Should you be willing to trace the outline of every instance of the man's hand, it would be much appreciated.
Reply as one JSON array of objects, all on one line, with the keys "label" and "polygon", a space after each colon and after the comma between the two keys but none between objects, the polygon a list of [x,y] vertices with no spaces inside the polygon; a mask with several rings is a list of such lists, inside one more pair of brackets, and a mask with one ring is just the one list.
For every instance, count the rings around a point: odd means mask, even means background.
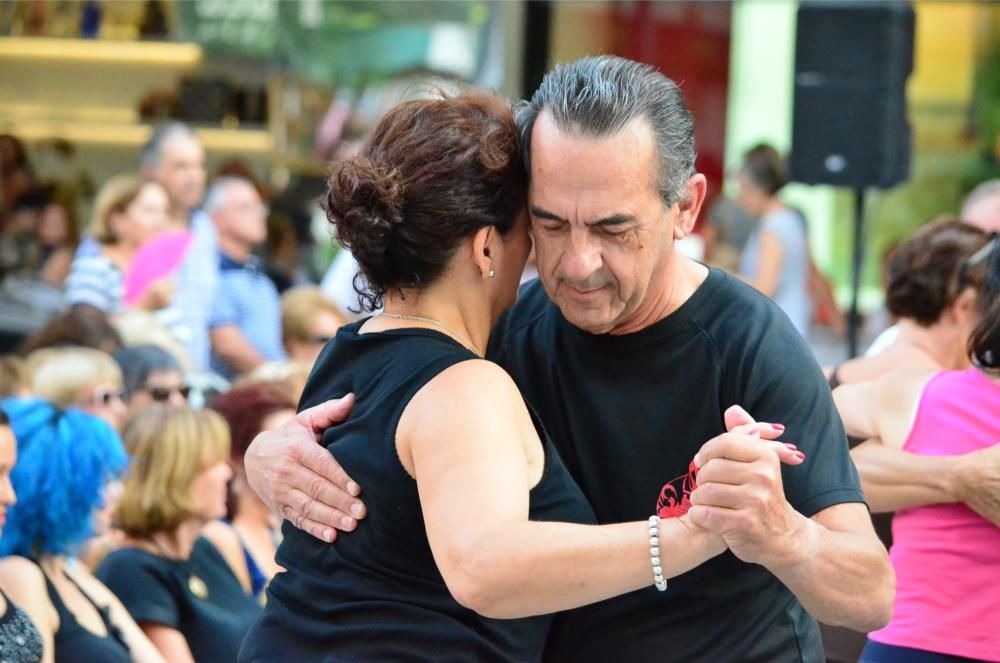
[{"label": "man's hand", "polygon": [[332,400],[303,411],[273,430],[260,433],[248,448],[244,459],[248,483],[265,504],[297,527],[326,542],[332,542],[336,536],[336,530],[351,531],[366,514],[364,505],[357,497],[362,491],[325,448],[317,443],[327,428],[346,419],[354,403],[353,394],[340,399]]},{"label": "man's hand", "polygon": [[956,457],[951,473],[954,497],[964,503],[979,515],[1000,527],[1000,443],[993,446]]},{"label": "man's hand", "polygon": [[695,457],[695,463],[699,468],[697,479],[698,486],[691,494],[691,520],[695,525],[719,534],[736,556],[747,562],[762,563],[783,553],[786,547],[792,547],[803,519],[785,499],[780,468],[782,463],[796,465],[804,462],[804,455],[791,445],[771,441],[762,443],[761,435],[771,436],[764,428],[768,424],[755,424],[741,409],[731,408],[726,413],[726,427],[733,431],[719,436],[705,444]]}]

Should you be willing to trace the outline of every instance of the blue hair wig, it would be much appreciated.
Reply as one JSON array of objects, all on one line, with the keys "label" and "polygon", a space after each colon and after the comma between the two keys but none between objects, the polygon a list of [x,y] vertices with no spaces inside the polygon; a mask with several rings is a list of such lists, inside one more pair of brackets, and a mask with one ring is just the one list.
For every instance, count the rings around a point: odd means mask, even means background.
[{"label": "blue hair wig", "polygon": [[17,443],[18,461],[10,475],[18,502],[9,509],[7,523],[0,538],[0,557],[14,554],[32,558],[48,555],[74,555],[95,533],[93,527],[95,511],[103,505],[103,488],[126,468],[128,457],[118,434],[103,420],[78,410],[58,408],[45,401],[34,399],[10,399],[2,402]]}]

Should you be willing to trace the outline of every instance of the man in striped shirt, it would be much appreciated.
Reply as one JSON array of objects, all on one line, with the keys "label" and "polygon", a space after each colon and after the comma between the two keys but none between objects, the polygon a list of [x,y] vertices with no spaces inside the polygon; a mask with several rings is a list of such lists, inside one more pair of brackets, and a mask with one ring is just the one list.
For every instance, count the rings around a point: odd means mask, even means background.
[{"label": "man in striped shirt", "polygon": [[272,281],[264,274],[259,261],[252,253],[266,238],[266,208],[252,183],[242,178],[224,177],[215,181],[206,197],[204,209],[211,217],[218,232],[219,282],[214,308],[209,319],[213,370],[228,378],[250,371],[266,361],[283,359],[285,355],[281,337],[281,316],[279,295]]},{"label": "man in striped shirt", "polygon": [[140,154],[140,171],[143,177],[155,180],[162,184],[170,196],[174,229],[192,232],[192,240],[182,263],[175,276],[175,292],[172,303],[176,310],[178,321],[168,327],[185,348],[195,368],[201,371],[209,370],[209,350],[208,319],[212,310],[217,287],[218,266],[216,229],[204,212],[198,208],[205,192],[206,175],[204,150],[196,133],[188,126],[179,122],[170,122],[156,128]]}]

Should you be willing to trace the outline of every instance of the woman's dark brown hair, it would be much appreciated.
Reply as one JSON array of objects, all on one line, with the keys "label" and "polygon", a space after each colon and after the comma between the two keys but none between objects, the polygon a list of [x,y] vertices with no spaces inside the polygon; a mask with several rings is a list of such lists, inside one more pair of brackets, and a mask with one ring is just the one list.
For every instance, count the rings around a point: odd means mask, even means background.
[{"label": "woman's dark brown hair", "polygon": [[37,350],[51,347],[78,346],[97,349],[112,354],[118,352],[124,345],[108,314],[89,304],[77,303],[53,319],[44,327],[26,340],[19,350],[25,356]]},{"label": "woman's dark brown hair", "polygon": [[510,231],[526,202],[527,176],[519,155],[518,136],[510,106],[504,99],[484,92],[467,92],[455,97],[412,101],[397,105],[381,119],[356,157],[346,162],[330,177],[326,209],[339,241],[351,250],[362,271],[363,279],[355,282],[366,307],[379,308],[388,289],[421,289],[440,277],[462,241],[482,228],[494,225],[502,235]]},{"label": "woman's dark brown hair", "polygon": [[766,144],[758,144],[745,153],[741,171],[752,184],[772,197],[784,187],[788,180],[786,172],[785,162],[775,148]]},{"label": "woman's dark brown hair", "polygon": [[959,296],[963,287],[980,287],[984,266],[969,272],[967,283],[959,285],[959,274],[964,263],[987,242],[987,236],[979,229],[954,219],[938,219],[923,226],[897,248],[889,264],[886,303],[888,309],[894,316],[911,319],[923,326],[929,326],[938,321],[942,314]]},{"label": "woman's dark brown hair", "polygon": [[[289,385],[282,383],[260,383],[243,386],[238,386],[218,396],[209,403],[210,408],[222,416],[229,426],[231,436],[230,455],[231,463],[239,469],[243,467],[243,458],[251,442],[263,429],[263,425],[266,419],[277,412],[296,409],[296,403]],[[236,516],[238,505],[237,495],[233,491],[233,487],[231,483],[227,496],[227,518],[231,520]]]},{"label": "woman's dark brown hair", "polygon": [[968,346],[970,354],[977,366],[990,371],[1000,371],[1000,238],[995,234],[990,244],[989,253],[983,261],[987,266],[979,299],[980,320],[970,337]]}]

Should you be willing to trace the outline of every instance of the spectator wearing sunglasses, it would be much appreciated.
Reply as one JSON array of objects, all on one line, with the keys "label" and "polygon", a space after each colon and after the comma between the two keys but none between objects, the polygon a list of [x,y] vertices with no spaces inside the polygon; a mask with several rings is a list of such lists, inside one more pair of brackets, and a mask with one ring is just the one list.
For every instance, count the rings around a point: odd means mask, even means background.
[{"label": "spectator wearing sunglasses", "polygon": [[337,306],[323,294],[319,287],[311,286],[301,286],[286,291],[281,299],[282,329],[284,345],[290,359],[303,362],[311,366],[316,360],[320,352],[342,325],[346,324],[346,318]]},{"label": "spectator wearing sunglasses", "polygon": [[78,409],[101,418],[116,430],[120,430],[127,410],[124,400],[122,372],[112,356],[102,351],[84,347],[61,347],[40,350],[30,354],[26,361],[31,377],[31,390],[34,395],[59,407]]},{"label": "spectator wearing sunglasses", "polygon": [[186,405],[190,389],[186,383],[183,371],[177,359],[167,351],[153,345],[139,345],[122,350],[114,356],[123,373],[125,398],[129,417],[154,402],[178,406]]}]

